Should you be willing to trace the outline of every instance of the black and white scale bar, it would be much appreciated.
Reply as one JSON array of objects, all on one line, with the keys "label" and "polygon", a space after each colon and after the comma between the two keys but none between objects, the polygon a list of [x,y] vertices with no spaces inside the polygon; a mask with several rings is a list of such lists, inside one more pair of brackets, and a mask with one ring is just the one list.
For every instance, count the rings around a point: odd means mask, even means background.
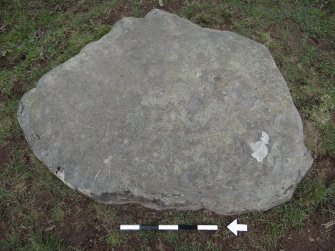
[{"label": "black and white scale bar", "polygon": [[214,231],[218,230],[218,226],[216,225],[120,225],[120,230],[146,230],[191,230],[210,231]]}]

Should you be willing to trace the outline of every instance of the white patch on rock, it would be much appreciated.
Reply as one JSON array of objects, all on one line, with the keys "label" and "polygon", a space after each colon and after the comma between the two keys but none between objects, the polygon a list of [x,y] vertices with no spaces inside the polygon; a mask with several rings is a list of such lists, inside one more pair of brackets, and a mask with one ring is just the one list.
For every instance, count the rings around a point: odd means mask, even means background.
[{"label": "white patch on rock", "polygon": [[79,188],[78,186],[77,190],[84,194],[88,196],[90,196],[92,192],[91,191],[91,190],[84,188]]},{"label": "white patch on rock", "polygon": [[57,177],[62,181],[65,182],[65,175],[64,170],[62,170],[57,172],[56,173]]},{"label": "white patch on rock", "polygon": [[256,143],[251,143],[250,146],[253,151],[252,156],[254,158],[259,162],[262,162],[264,158],[268,155],[268,150],[267,146],[269,141],[269,136],[266,132],[262,131],[262,135],[260,141],[254,142]]},{"label": "white patch on rock", "polygon": [[113,157],[113,155],[109,155],[111,156],[107,156],[109,157],[104,160],[104,164],[108,165],[109,167],[111,165],[111,161]]},{"label": "white patch on rock", "polygon": [[110,175],[112,160],[113,159],[113,155],[109,155],[106,159],[104,159],[103,163],[105,164],[99,169],[94,178],[95,181],[99,175],[104,168],[108,168],[108,174]]},{"label": "white patch on rock", "polygon": [[57,171],[56,174],[56,175],[61,181],[72,189],[74,189],[76,188],[66,181],[65,180],[65,171],[63,170],[59,170],[61,171]]}]

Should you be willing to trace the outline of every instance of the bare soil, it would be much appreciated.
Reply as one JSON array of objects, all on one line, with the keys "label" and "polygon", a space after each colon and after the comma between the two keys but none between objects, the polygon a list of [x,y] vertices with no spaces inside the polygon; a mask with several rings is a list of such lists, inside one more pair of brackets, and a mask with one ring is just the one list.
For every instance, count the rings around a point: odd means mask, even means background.
[{"label": "bare soil", "polygon": [[334,225],[327,228],[327,223],[333,222],[329,220],[329,216],[314,213],[308,220],[307,226],[301,231],[297,230],[291,230],[288,235],[283,238],[281,243],[282,247],[286,250],[303,251],[328,251],[335,250],[335,222],[333,219]]},{"label": "bare soil", "polygon": [[5,167],[9,162],[10,160],[11,148],[11,144],[8,142],[6,143],[2,146],[0,148],[0,172],[1,170],[1,169]]}]

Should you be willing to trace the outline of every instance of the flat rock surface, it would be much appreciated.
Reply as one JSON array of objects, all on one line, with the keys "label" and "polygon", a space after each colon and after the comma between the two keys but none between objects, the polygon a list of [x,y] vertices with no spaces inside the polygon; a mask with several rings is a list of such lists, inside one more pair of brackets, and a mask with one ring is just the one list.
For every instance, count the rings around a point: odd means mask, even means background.
[{"label": "flat rock surface", "polygon": [[231,32],[202,28],[178,16],[158,10],[153,10],[144,18],[124,18],[115,24],[110,32],[99,40],[84,47],[80,53],[43,76],[34,88],[23,96],[18,112],[18,120],[35,155],[67,185],[103,203],[122,203],[133,202],[154,208],[198,209],[203,208],[222,214],[231,214],[252,211],[266,210],[290,199],[297,185],[312,164],[312,159],[304,144],[302,121],[293,103],[286,83],[266,47],[254,41]]}]

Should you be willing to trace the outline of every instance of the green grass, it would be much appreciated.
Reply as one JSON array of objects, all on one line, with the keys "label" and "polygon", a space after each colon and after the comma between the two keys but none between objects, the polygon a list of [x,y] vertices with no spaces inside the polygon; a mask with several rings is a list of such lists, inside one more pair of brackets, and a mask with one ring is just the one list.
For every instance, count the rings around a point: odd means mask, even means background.
[{"label": "green grass", "polygon": [[65,247],[62,241],[58,236],[54,235],[49,236],[48,238],[44,238],[41,233],[37,233],[33,232],[30,236],[29,235],[28,242],[22,245],[20,238],[16,235],[10,235],[8,239],[0,243],[2,250],[7,250],[28,251],[32,250],[37,251],[59,251],[70,250],[70,247]]},{"label": "green grass", "polygon": [[45,250],[52,251],[57,251],[64,250],[64,245],[63,247],[62,242],[59,237],[55,236],[51,236],[46,239],[43,238],[41,233],[34,233],[29,237],[30,245],[28,245],[28,250],[45,251]]},{"label": "green grass", "polygon": [[176,251],[199,251],[201,250],[199,243],[195,242],[180,242],[179,244],[174,247]]},{"label": "green grass", "polygon": [[0,243],[1,248],[5,250],[17,250],[22,249],[22,247],[18,235],[14,233],[9,235],[8,235],[7,239],[1,242]]},{"label": "green grass", "polygon": [[131,3],[131,8],[132,16],[136,17],[140,17],[142,16],[141,5],[141,1],[139,0],[132,0]]},{"label": "green grass", "polygon": [[4,203],[8,202],[6,203],[11,203],[15,201],[15,197],[16,197],[15,193],[3,187],[0,187],[0,200],[4,202]]},{"label": "green grass", "polygon": [[332,214],[333,216],[335,213],[335,182],[333,182],[327,189],[327,194],[325,203],[328,203],[329,206],[325,208],[323,208],[324,211]]},{"label": "green grass", "polygon": [[[132,246],[133,251],[161,245],[177,250],[223,250],[228,239],[229,246],[241,250],[257,249],[262,250],[280,249],[280,240],[291,230],[303,230],[312,214],[322,214],[326,217],[335,217],[335,181],[324,176],[322,162],[316,164],[299,185],[292,201],[262,213],[250,213],[238,216],[239,221],[248,223],[252,231],[234,240],[226,228],[217,234],[207,235],[195,233],[181,233],[173,232],[155,233],[149,232],[124,234],[116,230],[119,224],[132,223],[139,219],[145,222],[185,224],[201,223],[227,225],[232,218],[201,212],[173,212],[145,210],[141,207],[111,206],[99,205],[67,187],[46,169],[36,158],[28,147],[16,119],[18,103],[24,93],[34,87],[38,79],[54,67],[76,54],[88,43],[98,39],[109,31],[113,24],[111,16],[117,5],[126,5],[131,16],[140,17],[144,15],[143,1],[135,0],[127,2],[103,0],[68,0],[46,1],[0,0],[0,66],[0,116],[0,147],[10,147],[9,161],[1,168],[0,185],[0,208],[4,213],[6,228],[6,239],[0,242],[0,250],[71,250],[88,248],[94,250]],[[316,159],[335,158],[335,32],[335,4],[331,1],[301,1],[239,0],[216,1],[180,1],[182,7],[174,12],[204,27],[231,30],[264,44],[268,47],[287,82],[295,104],[308,128],[306,132],[306,143]],[[75,247],[71,247],[69,237],[77,239]],[[45,231],[51,225],[56,226],[52,231]],[[152,1],[154,6],[158,6],[158,1]],[[169,1],[164,1],[165,6],[169,6]]]},{"label": "green grass", "polygon": [[335,35],[333,31],[334,27],[335,18],[334,16],[330,16],[326,13],[320,9],[309,5],[301,7],[292,13],[292,17],[300,26],[304,31],[310,33],[310,34],[319,38],[329,38],[334,39]]},{"label": "green grass", "polygon": [[51,209],[51,213],[50,211],[52,221],[58,223],[56,222],[60,222],[63,219],[64,215],[64,214],[63,210],[58,206],[60,205],[56,205]]},{"label": "green grass", "polygon": [[120,231],[111,231],[108,235],[106,239],[107,242],[110,247],[119,247],[127,241],[128,237],[127,235],[120,233]]},{"label": "green grass", "polygon": [[179,236],[178,232],[168,231],[170,232],[163,233],[162,235],[162,239],[174,245],[177,245],[178,243],[178,236]]},{"label": "green grass", "polygon": [[198,24],[204,27],[211,27],[213,28],[225,21],[224,20],[225,18],[230,16],[230,14],[226,4],[222,4],[217,5],[214,1],[205,1],[201,3],[196,1],[192,2],[193,1],[185,1],[189,2],[183,6],[182,11],[182,15],[184,16],[193,22]]}]

